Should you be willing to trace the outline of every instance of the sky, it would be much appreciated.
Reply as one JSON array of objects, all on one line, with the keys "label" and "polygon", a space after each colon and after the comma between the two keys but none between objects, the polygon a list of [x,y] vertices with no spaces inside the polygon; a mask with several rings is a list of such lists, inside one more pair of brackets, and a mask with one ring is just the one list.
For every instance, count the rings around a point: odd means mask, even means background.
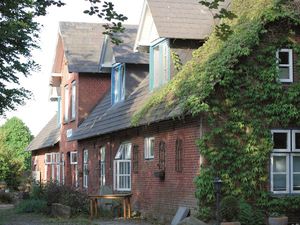
[{"label": "sky", "polygon": [[[58,22],[61,21],[86,22],[103,22],[99,18],[87,15],[83,13],[84,10],[89,8],[89,2],[86,0],[64,0],[67,6],[59,7],[52,6],[48,11],[48,14],[44,17],[39,18],[38,22],[43,25],[40,32],[40,50],[33,50],[33,57],[40,66],[41,68],[39,72],[34,72],[26,78],[20,78],[20,85],[31,91],[33,95],[31,99],[26,101],[25,106],[19,106],[16,111],[6,112],[6,118],[1,118],[0,123],[3,124],[8,119],[15,116],[21,119],[29,128],[32,133],[35,137],[54,115],[57,109],[57,103],[49,101],[49,78],[50,78],[58,34]],[[128,17],[127,24],[138,24],[144,0],[112,0],[118,13],[122,13]]]}]

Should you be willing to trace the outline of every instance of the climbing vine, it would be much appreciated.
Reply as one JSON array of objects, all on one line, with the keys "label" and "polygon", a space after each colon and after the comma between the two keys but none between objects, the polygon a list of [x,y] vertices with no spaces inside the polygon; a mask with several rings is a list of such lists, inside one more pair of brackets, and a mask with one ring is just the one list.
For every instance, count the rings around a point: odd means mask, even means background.
[{"label": "climbing vine", "polygon": [[[205,163],[201,164],[200,172],[195,181],[197,187],[196,196],[199,201],[199,213],[201,218],[207,219],[213,216],[215,198],[212,181],[217,176],[224,180],[222,195],[234,195],[267,212],[275,206],[277,210],[283,211],[287,209],[300,210],[300,205],[296,204],[292,206],[287,205],[300,201],[300,197],[276,198],[271,196],[268,191],[269,177],[268,167],[272,144],[270,129],[275,127],[286,128],[300,126],[300,82],[284,85],[278,81],[278,69],[275,55],[277,49],[284,48],[292,48],[295,54],[300,56],[300,47],[299,43],[300,31],[299,27],[300,19],[299,13],[290,1],[258,0],[232,0],[232,11],[236,17],[226,22],[231,31],[225,39],[219,37],[218,33],[214,32],[201,48],[193,52],[193,59],[185,65],[169,84],[157,91],[137,114],[132,119],[133,124],[138,124],[139,120],[152,113],[160,104],[164,104],[171,108],[180,107],[184,115],[202,116],[208,130],[197,142],[201,154],[205,159]],[[294,73],[299,81],[299,59],[294,66]]]}]

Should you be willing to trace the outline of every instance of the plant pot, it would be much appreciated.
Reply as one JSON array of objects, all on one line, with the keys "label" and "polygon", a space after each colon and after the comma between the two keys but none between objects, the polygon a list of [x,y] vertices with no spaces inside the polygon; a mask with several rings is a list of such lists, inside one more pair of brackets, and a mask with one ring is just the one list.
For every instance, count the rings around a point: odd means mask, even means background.
[{"label": "plant pot", "polygon": [[154,176],[157,177],[162,181],[165,179],[165,171],[163,170],[159,171],[154,172]]},{"label": "plant pot", "polygon": [[279,216],[281,217],[269,217],[268,220],[268,224],[271,225],[287,225],[288,223],[288,217],[284,216]]},{"label": "plant pot", "polygon": [[222,222],[219,224],[224,225],[241,225],[240,222]]}]

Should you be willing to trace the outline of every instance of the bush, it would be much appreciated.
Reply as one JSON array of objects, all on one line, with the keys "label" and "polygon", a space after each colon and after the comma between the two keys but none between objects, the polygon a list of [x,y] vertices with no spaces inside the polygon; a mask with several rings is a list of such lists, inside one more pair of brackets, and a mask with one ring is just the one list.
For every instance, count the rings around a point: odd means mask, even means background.
[{"label": "bush", "polygon": [[19,213],[47,213],[48,209],[47,203],[45,200],[31,199],[27,199],[22,201],[17,205],[16,210]]},{"label": "bush", "polygon": [[239,221],[241,224],[242,225],[261,225],[265,224],[264,221],[264,215],[262,211],[253,207],[245,201],[243,200],[241,200],[239,205],[240,207]]},{"label": "bush", "polygon": [[2,192],[0,192],[0,202],[3,203],[9,204],[13,202],[13,198],[10,193]]},{"label": "bush", "polygon": [[223,198],[220,205],[220,211],[222,218],[223,220],[224,218],[227,222],[231,222],[237,219],[240,211],[239,202],[234,196],[227,196]]}]

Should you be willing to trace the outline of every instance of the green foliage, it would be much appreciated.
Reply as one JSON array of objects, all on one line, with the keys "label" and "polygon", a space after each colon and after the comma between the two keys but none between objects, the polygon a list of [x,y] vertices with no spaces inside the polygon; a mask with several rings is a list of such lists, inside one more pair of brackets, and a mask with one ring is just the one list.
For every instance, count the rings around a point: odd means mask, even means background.
[{"label": "green foliage", "polygon": [[178,72],[182,69],[182,65],[183,65],[179,56],[178,53],[174,52],[176,51],[171,50],[171,56],[174,66],[175,70]]},{"label": "green foliage", "polygon": [[243,200],[241,200],[239,204],[240,212],[238,216],[238,220],[241,224],[242,225],[264,225],[265,223],[264,219],[264,215],[262,211],[257,208],[256,208],[245,201]]},{"label": "green foliage", "polygon": [[47,203],[45,200],[33,199],[28,199],[21,201],[16,207],[16,211],[19,213],[47,213],[48,209]]},{"label": "green foliage", "polygon": [[239,202],[236,197],[232,196],[226,196],[221,200],[220,207],[220,211],[222,219],[228,222],[231,222],[236,221],[237,218],[240,212],[240,209]]},{"label": "green foliage", "polygon": [[10,193],[5,193],[7,192],[0,191],[0,203],[2,203],[9,204],[13,202],[13,199]]},{"label": "green foliage", "polygon": [[79,214],[82,213],[88,213],[88,207],[89,202],[87,194],[83,192],[81,192],[69,186],[63,185],[58,185],[58,184],[54,182],[50,182],[43,186],[36,185],[34,186],[30,195],[30,199],[32,200],[36,200],[40,199],[44,200],[47,204],[47,205],[51,205],[53,203],[58,203],[69,206],[71,207],[71,211],[73,215]]},{"label": "green foliage", "polygon": [[[141,118],[145,118],[152,113],[157,105],[163,103],[170,108],[180,107],[184,115],[202,116],[206,126],[210,128],[197,142],[201,154],[205,159],[205,163],[201,167],[200,172],[195,181],[197,187],[196,196],[199,201],[200,217],[206,219],[213,214],[215,199],[212,184],[214,177],[220,177],[223,181],[222,195],[233,195],[243,199],[255,207],[268,211],[277,204],[283,209],[300,210],[299,204],[294,204],[298,197],[274,198],[266,197],[268,182],[268,166],[272,143],[270,129],[276,127],[287,128],[292,126],[296,127],[300,125],[300,83],[296,82],[288,85],[284,85],[278,81],[278,73],[275,53],[278,48],[292,48],[295,53],[299,54],[300,46],[297,41],[295,26],[300,24],[300,14],[287,1],[260,0],[232,0],[232,11],[237,17],[227,22],[233,32],[225,39],[220,39],[215,31],[203,45],[193,53],[193,59],[184,66],[171,82],[153,95],[140,112],[134,116],[132,122],[137,124]],[[295,65],[295,74],[299,74],[299,58]]]},{"label": "green foliage", "polygon": [[16,189],[20,182],[22,174],[25,170],[30,170],[31,160],[31,156],[30,152],[26,152],[25,149],[28,145],[32,139],[32,136],[29,129],[20,119],[14,117],[10,119],[4,124],[0,128],[0,180],[5,180],[9,187]]}]

